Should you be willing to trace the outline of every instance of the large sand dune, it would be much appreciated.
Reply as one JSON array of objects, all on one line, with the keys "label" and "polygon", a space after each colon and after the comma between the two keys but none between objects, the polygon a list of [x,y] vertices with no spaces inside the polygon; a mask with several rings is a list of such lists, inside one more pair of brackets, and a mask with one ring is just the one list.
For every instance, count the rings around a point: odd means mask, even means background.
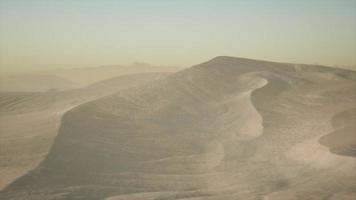
[{"label": "large sand dune", "polygon": [[157,79],[163,78],[168,73],[144,73],[142,74],[137,74],[121,76],[98,82],[80,89],[61,91],[39,92],[1,92],[0,95],[0,182],[0,188],[2,188],[38,165],[47,154],[58,131],[63,114],[72,108],[82,103],[96,99],[119,91],[125,89],[132,88]]},{"label": "large sand dune", "polygon": [[271,200],[290,199],[351,199],[356,196],[356,161],[352,149],[355,145],[354,140],[342,139],[355,132],[353,111],[356,107],[356,72],[326,67],[277,63],[230,57],[218,57],[210,61],[170,75],[166,78],[108,96],[83,104],[68,111],[63,117],[59,132],[47,156],[35,169],[12,183],[0,193],[2,199],[107,199],[111,200],[134,199],[195,199],[217,200],[222,199],[267,199]]}]

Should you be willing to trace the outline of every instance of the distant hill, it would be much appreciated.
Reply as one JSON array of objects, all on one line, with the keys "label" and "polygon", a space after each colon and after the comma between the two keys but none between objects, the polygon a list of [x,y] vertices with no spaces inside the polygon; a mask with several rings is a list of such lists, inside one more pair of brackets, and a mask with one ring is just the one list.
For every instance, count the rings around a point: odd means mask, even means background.
[{"label": "distant hill", "polygon": [[56,70],[48,72],[75,82],[81,86],[92,84],[96,82],[115,77],[125,75],[141,73],[148,73],[171,72],[175,72],[180,70],[183,68],[164,66],[156,66],[143,63],[133,63],[133,64],[126,66],[114,65],[110,66],[106,66],[86,68],[66,69],[60,70]]},{"label": "distant hill", "polygon": [[70,89],[76,87],[76,83],[64,78],[55,75],[41,74],[22,74],[20,75],[16,75],[4,76],[0,77],[0,91],[2,92],[6,91],[7,92],[11,91],[12,92],[37,92],[50,90],[54,89],[59,90],[63,90]]},{"label": "distant hill", "polygon": [[62,69],[42,71],[39,71],[26,74],[17,74],[0,76],[0,92],[42,92],[50,90],[66,90],[84,87],[91,84],[108,79],[124,75],[148,73],[166,73],[179,71],[182,68],[161,66],[155,66],[143,63],[134,63],[128,66],[106,66],[86,68]]}]

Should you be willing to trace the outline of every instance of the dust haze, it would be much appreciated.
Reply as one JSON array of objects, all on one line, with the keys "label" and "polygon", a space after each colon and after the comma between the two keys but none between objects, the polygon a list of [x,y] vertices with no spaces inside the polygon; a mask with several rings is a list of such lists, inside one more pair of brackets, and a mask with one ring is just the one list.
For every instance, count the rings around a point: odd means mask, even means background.
[{"label": "dust haze", "polygon": [[292,1],[270,0],[227,1],[217,0],[192,1],[174,0],[104,0],[0,0],[0,200],[356,200],[356,0],[302,0]]}]

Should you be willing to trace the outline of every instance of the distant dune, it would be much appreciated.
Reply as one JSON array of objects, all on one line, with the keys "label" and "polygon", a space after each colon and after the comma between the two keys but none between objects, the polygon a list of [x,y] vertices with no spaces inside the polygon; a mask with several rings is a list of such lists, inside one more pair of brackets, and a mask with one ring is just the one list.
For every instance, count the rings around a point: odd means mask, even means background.
[{"label": "distant dune", "polygon": [[51,90],[62,90],[76,89],[87,86],[94,83],[121,76],[133,74],[154,73],[167,73],[179,71],[182,68],[165,66],[155,66],[143,63],[134,63],[127,66],[106,66],[86,68],[63,69],[35,71],[25,74],[13,74],[0,76],[0,92],[43,92]]},{"label": "distant dune", "polygon": [[70,80],[76,83],[81,86],[85,86],[90,84],[119,76],[141,73],[151,73],[172,72],[176,72],[182,69],[178,67],[162,66],[156,66],[144,63],[139,63],[137,62],[130,65],[125,66],[117,65],[96,67],[86,68],[64,69],[49,71],[48,73]]},{"label": "distant dune", "polygon": [[[238,199],[268,200],[329,199],[353,199],[356,195],[356,160],[354,154],[355,142],[354,137],[356,117],[354,113],[356,106],[356,72],[328,67],[272,62],[230,57],[218,57],[209,61],[155,80],[126,90],[122,90],[87,101],[65,113],[62,119],[57,136],[44,160],[34,169],[10,184],[0,192],[0,199],[106,199],[111,200],[142,199],[169,200],[174,199],[207,200]],[[105,83],[116,83],[114,79],[92,85],[85,88],[111,88]],[[12,101],[6,103],[6,107],[13,106]],[[6,159],[10,159],[12,154],[6,154]],[[38,145],[40,140],[31,140]]]},{"label": "distant dune", "polygon": [[36,92],[45,91],[53,89],[61,90],[70,89],[76,87],[76,84],[73,82],[64,78],[53,75],[31,74],[24,74],[20,75],[14,75],[4,76],[0,77],[0,92]]}]

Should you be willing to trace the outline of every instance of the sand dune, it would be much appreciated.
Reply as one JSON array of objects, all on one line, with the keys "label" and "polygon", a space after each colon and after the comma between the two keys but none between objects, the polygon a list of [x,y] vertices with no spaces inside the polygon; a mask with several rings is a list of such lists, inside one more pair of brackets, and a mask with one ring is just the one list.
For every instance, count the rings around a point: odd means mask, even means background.
[{"label": "sand dune", "polygon": [[52,89],[63,90],[70,89],[76,87],[76,83],[64,78],[55,75],[41,74],[19,74],[15,75],[4,75],[0,77],[0,92],[38,92],[47,91]]},{"label": "sand dune", "polygon": [[320,140],[321,144],[322,144],[330,148],[330,151],[337,154],[351,156],[356,157],[356,133],[355,135],[356,125],[355,123],[356,119],[356,107],[348,110],[343,111],[333,116],[331,123],[333,126],[334,130],[328,134],[323,136]]},{"label": "sand dune", "polygon": [[[356,161],[353,155],[339,149],[349,148],[350,144],[343,139],[345,132],[334,131],[347,127],[354,131],[349,125],[355,120],[354,115],[344,112],[356,108],[356,97],[354,93],[356,85],[356,72],[326,67],[288,64],[229,57],[218,57],[207,62],[176,73],[162,79],[128,90],[123,91],[83,104],[68,111],[63,117],[58,134],[46,158],[32,171],[12,183],[0,193],[0,197],[6,199],[192,199],[216,200],[221,199],[352,199],[356,194],[356,175],[355,171]],[[323,137],[342,137],[333,143]]]},{"label": "sand dune", "polygon": [[80,86],[85,86],[91,84],[108,79],[114,78],[118,76],[122,76],[126,75],[142,73],[158,73],[167,72],[165,73],[176,72],[182,69],[178,67],[164,66],[157,66],[144,63],[135,62],[130,65],[117,65],[94,67],[86,68],[60,69],[46,72],[49,74],[52,74],[69,80],[76,83]]},{"label": "sand dune", "polygon": [[135,63],[125,66],[116,65],[114,66],[105,66],[85,68],[71,68],[67,69],[45,70],[31,71],[27,73],[19,74],[2,74],[0,77],[0,92],[44,92],[52,90],[57,90],[61,91],[65,90],[78,89],[92,84],[121,76],[138,74],[153,73],[169,73],[181,70],[182,68],[165,66],[155,66],[143,63]]},{"label": "sand dune", "polygon": [[122,76],[99,82],[83,88],[74,90],[43,92],[4,92],[0,93],[0,167],[0,188],[2,188],[38,165],[46,156],[58,131],[63,114],[74,107],[83,103],[89,101],[114,93],[121,90],[139,86],[139,85],[162,78],[168,73],[145,73],[143,74],[138,74]]}]

